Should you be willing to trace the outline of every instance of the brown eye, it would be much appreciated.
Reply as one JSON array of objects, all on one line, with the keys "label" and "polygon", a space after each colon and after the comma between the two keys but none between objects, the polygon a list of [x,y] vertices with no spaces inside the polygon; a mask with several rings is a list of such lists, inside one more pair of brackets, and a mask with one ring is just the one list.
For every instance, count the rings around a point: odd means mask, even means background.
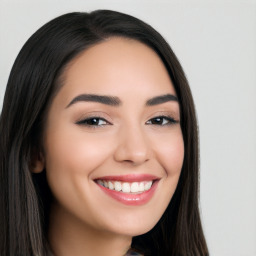
[{"label": "brown eye", "polygon": [[98,117],[89,117],[91,118],[87,118],[77,122],[78,125],[93,126],[102,126],[110,124],[109,122],[102,118]]},{"label": "brown eye", "polygon": [[164,116],[158,116],[160,117],[156,117],[151,119],[146,122],[147,125],[151,124],[152,125],[157,125],[162,126],[169,125],[177,123],[177,121],[170,117]]}]

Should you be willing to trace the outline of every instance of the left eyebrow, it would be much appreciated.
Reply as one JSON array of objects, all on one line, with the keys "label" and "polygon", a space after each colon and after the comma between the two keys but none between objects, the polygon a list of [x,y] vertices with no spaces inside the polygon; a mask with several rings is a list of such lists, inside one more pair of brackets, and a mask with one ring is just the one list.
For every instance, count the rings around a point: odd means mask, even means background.
[{"label": "left eyebrow", "polygon": [[66,108],[67,108],[76,103],[81,102],[96,102],[107,105],[114,106],[120,106],[121,104],[121,102],[119,98],[118,97],[110,96],[101,95],[89,94],[81,94],[76,97],[68,104]]},{"label": "left eyebrow", "polygon": [[173,101],[178,102],[178,98],[174,95],[170,94],[166,94],[166,95],[157,96],[146,101],[146,106],[152,106],[165,103],[171,101]]}]

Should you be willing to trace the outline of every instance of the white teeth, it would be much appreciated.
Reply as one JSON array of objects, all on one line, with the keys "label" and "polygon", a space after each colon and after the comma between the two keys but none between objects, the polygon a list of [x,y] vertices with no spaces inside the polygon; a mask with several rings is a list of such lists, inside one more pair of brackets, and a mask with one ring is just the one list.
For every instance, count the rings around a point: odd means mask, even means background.
[{"label": "white teeth", "polygon": [[98,180],[97,183],[102,186],[104,186],[104,182],[102,180]]},{"label": "white teeth", "polygon": [[131,185],[131,192],[139,192],[139,186],[138,182],[133,182]]},{"label": "white teeth", "polygon": [[116,191],[121,191],[122,189],[122,187],[121,182],[116,181],[115,183],[114,181],[114,186]]},{"label": "white teeth", "polygon": [[144,190],[144,184],[145,183],[141,182],[139,184],[139,192],[143,192]]},{"label": "white teeth", "polygon": [[146,182],[145,185],[145,189],[146,191],[150,189],[152,185],[152,181],[148,182]]},{"label": "white teeth", "polygon": [[140,193],[146,191],[150,189],[153,183],[153,181],[134,182],[129,183],[129,182],[114,181],[98,180],[97,181],[98,184],[107,188],[111,190],[120,191],[124,193]]},{"label": "white teeth", "polygon": [[122,191],[125,193],[130,193],[131,189],[130,184],[125,182],[125,183],[122,184]]},{"label": "white teeth", "polygon": [[108,187],[110,190],[114,190],[114,186],[112,182],[109,181],[108,183]]}]

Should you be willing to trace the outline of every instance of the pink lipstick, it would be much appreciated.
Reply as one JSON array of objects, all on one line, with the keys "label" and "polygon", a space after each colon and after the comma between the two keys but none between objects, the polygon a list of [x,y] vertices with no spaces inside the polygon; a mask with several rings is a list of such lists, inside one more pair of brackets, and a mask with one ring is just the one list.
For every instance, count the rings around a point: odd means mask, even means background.
[{"label": "pink lipstick", "polygon": [[153,196],[158,184],[159,178],[155,176],[145,174],[141,175],[137,174],[133,174],[131,175],[109,176],[100,177],[94,180],[99,187],[102,191],[111,197],[120,202],[127,205],[142,205],[148,202]]}]

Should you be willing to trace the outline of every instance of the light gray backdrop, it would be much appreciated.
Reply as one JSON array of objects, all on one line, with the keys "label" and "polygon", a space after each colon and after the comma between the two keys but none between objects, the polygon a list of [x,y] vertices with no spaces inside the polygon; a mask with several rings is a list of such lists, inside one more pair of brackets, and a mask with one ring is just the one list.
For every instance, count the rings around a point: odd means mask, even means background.
[{"label": "light gray backdrop", "polygon": [[63,13],[74,11],[90,11],[96,9],[111,9],[131,14],[142,19],[152,25],[165,37],[172,47],[183,65],[192,89],[196,104],[200,128],[201,160],[201,208],[203,224],[211,255],[216,256],[256,256],[256,99],[256,0],[247,1],[229,0],[202,1],[190,0],[171,0],[167,1],[153,0],[94,1],[80,0],[0,0],[0,110],[9,73],[15,58],[22,46],[31,34],[47,21]]}]

